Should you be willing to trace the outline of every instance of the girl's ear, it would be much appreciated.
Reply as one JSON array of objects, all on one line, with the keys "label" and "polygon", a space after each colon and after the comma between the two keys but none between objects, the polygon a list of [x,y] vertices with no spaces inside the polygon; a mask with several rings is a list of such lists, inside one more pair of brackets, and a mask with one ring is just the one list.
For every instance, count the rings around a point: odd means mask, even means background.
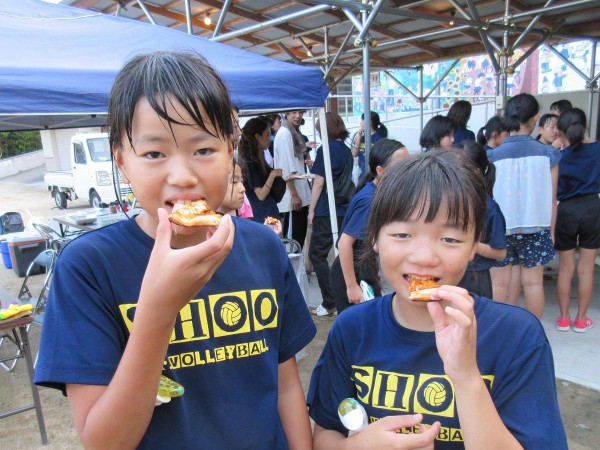
[{"label": "girl's ear", "polygon": [[376,254],[377,252],[378,254],[378,243],[375,241],[373,244],[373,248]]},{"label": "girl's ear", "polygon": [[376,169],[376,176],[379,177],[381,176],[384,170],[385,169],[381,166],[377,166]]},{"label": "girl's ear", "polygon": [[113,156],[121,176],[121,178],[124,184],[130,184],[130,181],[128,179],[124,170],[123,155],[122,151],[117,150],[113,150]]}]

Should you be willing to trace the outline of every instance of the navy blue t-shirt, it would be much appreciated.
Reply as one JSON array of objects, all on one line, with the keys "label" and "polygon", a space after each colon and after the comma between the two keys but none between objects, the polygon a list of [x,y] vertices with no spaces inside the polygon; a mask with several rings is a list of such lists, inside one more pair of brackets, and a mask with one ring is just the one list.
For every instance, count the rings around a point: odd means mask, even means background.
[{"label": "navy blue t-shirt", "polygon": [[259,200],[253,188],[261,188],[265,183],[269,176],[262,176],[259,168],[259,164],[253,161],[250,161],[244,164],[244,186],[246,189],[246,195],[251,205],[253,214],[253,220],[262,224],[267,216],[278,218],[279,214],[277,203],[273,197],[269,194],[263,201]]},{"label": "navy blue t-shirt", "polygon": [[[287,441],[277,409],[278,395],[278,365],[288,360],[309,343],[316,331],[293,270],[280,239],[268,228],[246,219],[234,218],[235,232],[233,248],[206,286],[180,311],[164,361],[164,375],[184,385],[184,395],[156,408],[139,448],[213,449],[252,448],[287,448]],[[64,390],[65,384],[109,385],[119,363],[128,340],[142,281],[154,243],[133,221],[124,221],[80,236],[65,248],[58,259],[46,311],[35,375],[35,383]]]},{"label": "navy blue t-shirt", "polygon": [[454,145],[456,145],[465,140],[475,140],[475,135],[473,131],[469,130],[466,128],[460,128],[455,131],[454,138]]},{"label": "navy blue t-shirt", "polygon": [[[482,238],[480,242],[487,244],[494,249],[507,249],[506,228],[505,219],[497,203],[492,197],[488,196],[487,201],[487,209],[485,221],[485,226]],[[487,270],[495,266],[498,261],[475,253],[474,259],[469,264],[467,271],[480,271]]]},{"label": "navy blue t-shirt", "polygon": [[570,147],[565,148],[562,152],[562,157],[559,163],[559,172],[557,198],[559,201],[571,198],[600,193],[600,141],[596,141],[595,143],[583,144],[575,151]]},{"label": "navy blue t-shirt", "polygon": [[[365,143],[365,139],[364,134],[361,139],[359,148],[358,153],[358,165],[360,169],[361,174],[365,172],[366,164]],[[377,132],[371,135],[371,146],[383,138],[383,136]]]},{"label": "navy blue t-shirt", "polygon": [[366,184],[352,199],[349,205],[340,229],[339,236],[343,233],[353,237],[358,241],[364,241],[366,234],[366,230],[375,191],[375,184],[371,181]]},{"label": "navy blue t-shirt", "polygon": [[[385,416],[422,413],[425,426],[441,421],[441,431],[435,441],[435,448],[445,450],[464,449],[463,432],[458,415],[453,385],[444,372],[444,365],[437,350],[435,333],[416,331],[403,327],[395,320],[392,309],[393,293],[347,309],[335,320],[322,353],[313,372],[307,399],[311,418],[323,428],[347,433],[338,416],[338,406],[344,398],[354,398],[364,406],[370,423]],[[540,321],[525,309],[497,302],[474,295],[477,326],[477,364],[500,417],[507,428],[523,447],[529,450],[568,449],[557,398],[552,352]]]},{"label": "navy blue t-shirt", "polygon": [[[340,140],[329,140],[329,146],[332,176],[334,181],[342,174],[344,167],[352,161],[352,154],[350,149]],[[325,184],[317,202],[315,209],[315,217],[324,217],[330,215],[326,188]],[[315,160],[311,169],[311,173],[326,178],[323,151],[322,146],[317,149]],[[345,215],[347,207],[336,206],[336,215],[341,218]]]}]

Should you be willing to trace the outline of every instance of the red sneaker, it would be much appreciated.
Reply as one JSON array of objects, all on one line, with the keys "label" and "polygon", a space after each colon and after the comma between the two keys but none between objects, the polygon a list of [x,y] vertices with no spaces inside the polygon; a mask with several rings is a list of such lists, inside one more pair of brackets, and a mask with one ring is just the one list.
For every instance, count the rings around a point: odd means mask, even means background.
[{"label": "red sneaker", "polygon": [[556,321],[556,327],[558,331],[569,331],[571,326],[571,321],[569,317],[558,317]]},{"label": "red sneaker", "polygon": [[573,331],[581,333],[585,333],[586,332],[594,326],[592,319],[585,317],[584,319],[576,320],[574,322]]}]

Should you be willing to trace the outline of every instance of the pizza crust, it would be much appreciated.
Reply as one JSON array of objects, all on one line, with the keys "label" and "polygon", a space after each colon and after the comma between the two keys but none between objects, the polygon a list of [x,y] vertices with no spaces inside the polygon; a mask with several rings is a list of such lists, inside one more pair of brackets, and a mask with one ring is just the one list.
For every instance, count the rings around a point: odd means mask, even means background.
[{"label": "pizza crust", "polygon": [[173,210],[168,219],[173,223],[181,226],[188,227],[217,226],[223,216],[211,210],[203,199],[196,201],[177,201],[174,205]]}]

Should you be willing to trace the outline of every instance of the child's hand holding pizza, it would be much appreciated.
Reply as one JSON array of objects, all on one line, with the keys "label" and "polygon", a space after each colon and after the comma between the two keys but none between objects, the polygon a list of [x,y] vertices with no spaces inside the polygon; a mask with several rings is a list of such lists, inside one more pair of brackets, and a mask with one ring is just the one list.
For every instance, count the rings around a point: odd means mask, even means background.
[{"label": "child's hand holding pizza", "polygon": [[163,313],[168,317],[175,317],[181,308],[193,298],[198,292],[210,279],[232,248],[235,228],[229,215],[225,215],[220,221],[218,228],[210,228],[207,234],[207,240],[197,245],[180,249],[171,249],[171,242],[172,230],[167,211],[161,208],[158,212],[159,220],[154,247],[150,259],[141,287],[140,300],[152,299],[154,308],[161,308]]},{"label": "child's hand holding pizza", "polygon": [[454,286],[445,285],[432,293],[432,299],[439,299],[443,302],[433,302],[426,304],[434,323],[438,351],[444,363],[444,370],[454,383],[468,379],[474,376],[481,378],[476,359],[477,327],[474,312],[474,300],[465,289]]}]

